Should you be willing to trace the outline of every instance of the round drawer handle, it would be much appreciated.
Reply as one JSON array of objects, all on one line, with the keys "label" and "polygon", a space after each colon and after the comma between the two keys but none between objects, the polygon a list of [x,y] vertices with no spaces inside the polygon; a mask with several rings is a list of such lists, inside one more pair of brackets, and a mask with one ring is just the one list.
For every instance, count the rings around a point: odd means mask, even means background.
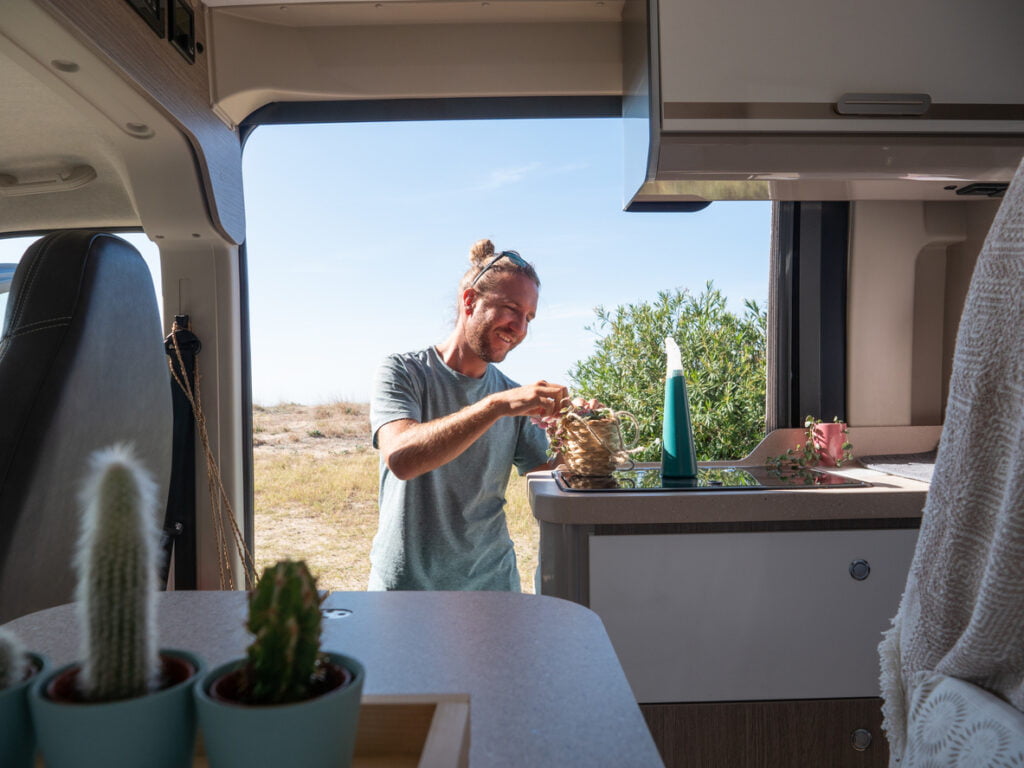
[{"label": "round drawer handle", "polygon": [[869,563],[863,559],[859,559],[852,561],[849,567],[849,572],[852,578],[859,581],[862,581],[868,578],[871,569]]},{"label": "round drawer handle", "polygon": [[854,749],[858,751],[865,751],[871,746],[872,740],[872,735],[870,731],[865,729],[855,729],[851,735],[851,742]]}]

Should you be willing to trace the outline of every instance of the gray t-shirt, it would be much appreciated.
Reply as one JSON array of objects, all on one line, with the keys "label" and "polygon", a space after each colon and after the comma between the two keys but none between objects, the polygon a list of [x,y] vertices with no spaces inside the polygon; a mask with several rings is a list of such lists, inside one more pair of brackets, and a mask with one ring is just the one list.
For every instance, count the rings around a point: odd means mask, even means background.
[{"label": "gray t-shirt", "polygon": [[[512,465],[522,474],[547,462],[547,436],[525,416],[501,417],[490,429],[457,458],[440,467],[406,482],[397,478],[380,462],[379,525],[371,551],[370,590],[521,590],[514,550],[504,514],[505,493]],[[468,377],[446,366],[434,347],[415,352],[388,356],[378,369],[374,381],[370,415],[374,447],[378,447],[378,431],[383,425],[401,418],[424,423],[453,413],[491,394],[518,386],[491,364],[480,379]]]}]

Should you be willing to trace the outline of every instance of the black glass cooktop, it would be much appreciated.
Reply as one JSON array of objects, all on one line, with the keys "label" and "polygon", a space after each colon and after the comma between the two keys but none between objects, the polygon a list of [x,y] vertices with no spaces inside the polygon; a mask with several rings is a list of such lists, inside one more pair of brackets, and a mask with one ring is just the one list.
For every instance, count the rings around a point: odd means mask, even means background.
[{"label": "black glass cooktop", "polygon": [[683,480],[662,477],[660,467],[616,470],[611,476],[599,477],[575,475],[564,470],[555,470],[553,474],[560,489],[571,492],[646,491],[665,491],[762,490],[812,488],[846,488],[871,485],[864,482],[817,469],[808,469],[796,471],[781,471],[765,466],[746,467],[699,467],[697,478]]}]

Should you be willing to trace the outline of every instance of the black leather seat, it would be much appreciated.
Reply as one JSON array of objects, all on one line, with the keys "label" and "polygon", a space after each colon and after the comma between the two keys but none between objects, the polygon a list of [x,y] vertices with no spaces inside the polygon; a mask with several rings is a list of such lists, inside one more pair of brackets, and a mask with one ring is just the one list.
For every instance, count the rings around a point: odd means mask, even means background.
[{"label": "black leather seat", "polygon": [[158,499],[165,499],[171,459],[172,423],[170,384],[155,293],[148,268],[139,253],[127,242],[113,235],[81,230],[52,233],[30,246],[13,277],[0,343],[0,622],[73,599],[74,580],[71,562],[79,524],[78,493],[91,451],[118,442],[131,442],[159,485]]}]

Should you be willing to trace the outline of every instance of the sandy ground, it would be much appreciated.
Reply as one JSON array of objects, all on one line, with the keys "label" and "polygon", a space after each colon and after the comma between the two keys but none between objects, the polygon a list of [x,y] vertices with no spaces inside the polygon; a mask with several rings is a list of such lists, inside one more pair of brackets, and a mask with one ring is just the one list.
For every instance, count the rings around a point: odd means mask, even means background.
[{"label": "sandy ground", "polygon": [[270,406],[254,406],[254,451],[256,455],[266,455],[298,453],[317,456],[332,456],[372,450],[370,442],[369,405],[365,403],[338,403],[311,406],[289,403]]},{"label": "sandy ground", "polygon": [[[371,448],[368,404],[337,403],[311,406],[287,403],[271,406],[255,406],[253,413],[253,445],[256,475],[255,555],[259,571],[276,560],[284,558],[305,560],[317,576],[321,588],[331,590],[365,590],[369,569],[369,549],[376,526],[376,452]],[[326,482],[328,477],[338,472],[339,462],[359,454],[361,471],[371,473],[369,487],[357,494]],[[309,467],[311,459],[322,464],[324,476],[313,482],[287,477],[290,466],[298,473]],[[279,492],[297,482],[308,484],[294,489],[292,499],[281,499]],[[282,485],[272,488],[266,484],[276,482]]]},{"label": "sandy ground", "polygon": [[[285,404],[254,407],[254,455],[257,470],[256,553],[259,570],[280,558],[305,559],[317,574],[322,588],[333,590],[365,590],[369,571],[369,551],[377,523],[376,485],[377,481],[376,451],[370,445],[369,404],[334,403],[326,405]],[[533,592],[533,573],[537,562],[538,532],[525,500],[525,483],[515,476],[510,484],[509,528],[516,548],[524,591]],[[319,481],[337,477],[339,466],[358,467],[359,478],[347,481],[356,485],[321,486]],[[293,475],[310,466],[310,458],[322,461],[324,477]],[[300,483],[302,487],[270,501],[271,491],[280,491],[293,483]],[[347,461],[342,457],[358,455],[361,461]],[[278,474],[261,475],[260,466],[266,467],[265,472]]]}]

